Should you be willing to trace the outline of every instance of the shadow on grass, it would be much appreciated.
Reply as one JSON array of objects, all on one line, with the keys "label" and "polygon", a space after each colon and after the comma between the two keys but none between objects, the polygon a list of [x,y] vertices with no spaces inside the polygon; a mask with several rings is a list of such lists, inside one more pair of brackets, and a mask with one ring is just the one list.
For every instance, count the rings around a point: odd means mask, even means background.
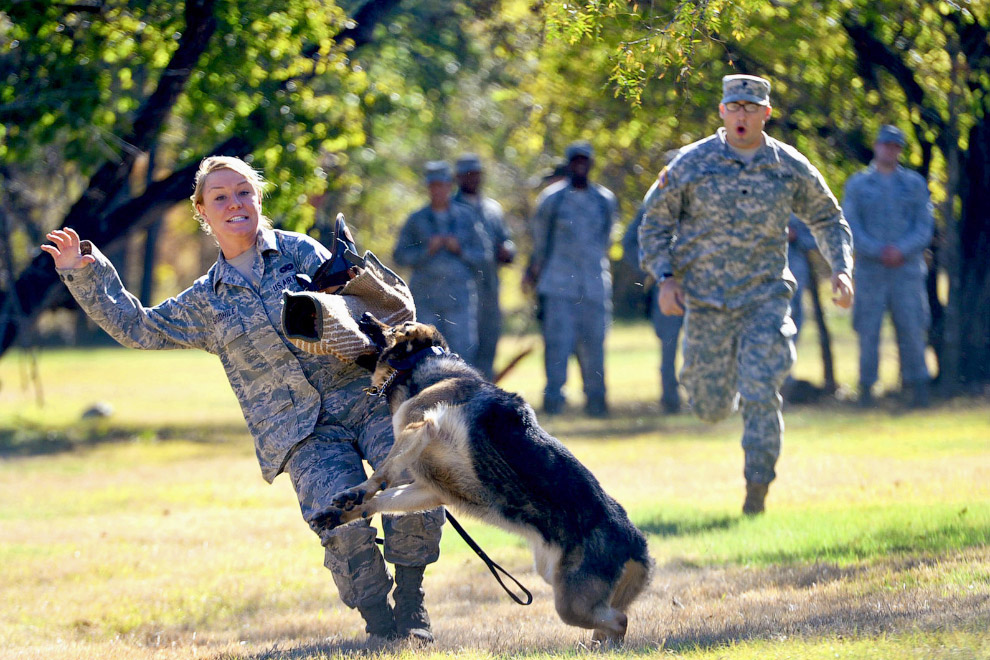
[{"label": "shadow on grass", "polygon": [[739,524],[742,519],[738,516],[722,515],[708,518],[693,518],[685,520],[665,519],[658,517],[651,519],[637,521],[637,527],[647,535],[672,536],[688,536],[713,531],[721,531],[728,530]]},{"label": "shadow on grass", "polygon": [[92,448],[103,445],[136,442],[166,442],[172,440],[218,444],[242,440],[249,434],[244,426],[237,424],[189,427],[184,426],[150,427],[115,427],[106,422],[94,421],[81,423],[68,429],[53,430],[29,425],[13,428],[0,426],[0,458],[44,456]]}]

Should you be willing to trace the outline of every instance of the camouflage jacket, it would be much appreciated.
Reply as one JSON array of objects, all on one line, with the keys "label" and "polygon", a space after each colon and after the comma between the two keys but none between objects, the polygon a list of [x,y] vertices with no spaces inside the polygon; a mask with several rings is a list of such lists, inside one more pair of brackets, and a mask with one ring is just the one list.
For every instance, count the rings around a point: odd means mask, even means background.
[{"label": "camouflage jacket", "polygon": [[538,294],[574,299],[584,299],[595,302],[611,300],[612,282],[608,252],[611,242],[611,232],[618,210],[618,203],[614,194],[603,186],[591,183],[583,190],[573,187],[568,179],[550,185],[540,194],[533,222],[533,249],[532,262],[539,269]]},{"label": "camouflage jacket", "polygon": [[923,274],[927,271],[924,259],[924,250],[931,244],[934,228],[932,206],[926,181],[920,174],[900,166],[890,175],[881,174],[873,164],[868,168],[852,175],[845,185],[843,210],[852,228],[856,246],[857,261],[879,263],[881,251],[887,244],[896,247],[906,258],[906,267]]},{"label": "camouflage jacket", "polygon": [[807,224],[834,273],[852,274],[852,236],[842,211],[817,168],[792,147],[765,135],[765,143],[748,164],[728,146],[723,127],[716,134],[683,148],[668,167],[664,168],[644,199],[646,209],[639,236],[641,267],[655,276],[671,273],[678,277],[689,301],[724,308],[739,308],[754,301],[792,293],[797,283],[787,268],[787,225],[792,212]]},{"label": "camouflage jacket", "polygon": [[320,425],[329,427],[343,439],[349,434],[339,423],[363,392],[367,371],[329,356],[314,356],[293,346],[286,340],[281,325],[282,290],[301,290],[294,276],[298,271],[310,275],[331,255],[323,245],[305,235],[277,230],[261,230],[257,245],[261,258],[254,264],[262,285],[257,292],[221,255],[211,269],[180,294],[149,309],[125,289],[111,262],[96,247],[91,248],[96,263],[78,270],[59,270],[60,277],[86,313],[113,338],[125,346],[143,349],[199,348],[219,356],[252,435],[263,476],[269,483],[281,472],[293,447]]},{"label": "camouflage jacket", "polygon": [[[493,250],[479,215],[464,204],[450,203],[447,226],[440,226],[436,216],[429,204],[411,214],[401,229],[393,252],[394,263],[411,269],[409,286],[418,305],[436,299],[467,301],[477,292],[477,282],[485,262]],[[456,255],[445,249],[441,249],[434,254],[429,254],[428,245],[432,236],[451,233],[458,241],[462,252]]]},{"label": "camouflage jacket", "polygon": [[490,245],[481,267],[481,284],[494,291],[498,291],[498,271],[499,263],[497,257],[500,247],[514,254],[515,246],[505,221],[503,206],[493,198],[481,196],[477,201],[472,201],[459,190],[452,198],[452,202],[464,205],[476,213],[481,221]]}]

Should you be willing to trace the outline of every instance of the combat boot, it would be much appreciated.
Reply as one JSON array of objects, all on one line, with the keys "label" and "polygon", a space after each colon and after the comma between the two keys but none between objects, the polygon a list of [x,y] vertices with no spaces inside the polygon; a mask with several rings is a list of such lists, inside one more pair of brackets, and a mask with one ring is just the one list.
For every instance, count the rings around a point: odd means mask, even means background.
[{"label": "combat boot", "polygon": [[864,385],[860,385],[860,393],[857,402],[858,407],[864,409],[869,409],[875,407],[875,401],[871,391],[870,387]]},{"label": "combat boot", "polygon": [[425,593],[422,586],[425,569],[423,566],[411,567],[395,565],[395,588],[393,592],[395,624],[397,633],[400,637],[406,637],[424,643],[430,643],[435,640],[431,630],[429,617],[424,602]]},{"label": "combat boot", "polygon": [[392,607],[388,603],[387,596],[383,596],[380,600],[376,600],[371,603],[358,606],[358,610],[366,623],[366,632],[372,637],[383,641],[395,639],[398,635]]},{"label": "combat boot", "polygon": [[750,516],[763,513],[765,509],[765,500],[768,490],[769,484],[764,484],[748,481],[746,482],[746,498],[742,509],[744,514]]},{"label": "combat boot", "polygon": [[929,384],[925,381],[919,381],[910,385],[910,394],[909,407],[913,409],[918,409],[927,408],[931,406]]}]

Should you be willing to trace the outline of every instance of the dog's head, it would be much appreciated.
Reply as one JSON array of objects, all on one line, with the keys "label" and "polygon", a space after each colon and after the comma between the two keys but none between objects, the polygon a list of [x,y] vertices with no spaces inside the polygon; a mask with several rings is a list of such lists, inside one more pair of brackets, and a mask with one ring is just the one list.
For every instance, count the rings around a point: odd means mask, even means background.
[{"label": "dog's head", "polygon": [[372,388],[380,388],[393,371],[405,369],[409,359],[422,351],[435,346],[448,351],[447,343],[441,334],[434,326],[416,322],[406,322],[392,327],[383,323],[370,313],[364,313],[358,322],[359,329],[367,335],[376,349],[378,357],[372,378]]}]

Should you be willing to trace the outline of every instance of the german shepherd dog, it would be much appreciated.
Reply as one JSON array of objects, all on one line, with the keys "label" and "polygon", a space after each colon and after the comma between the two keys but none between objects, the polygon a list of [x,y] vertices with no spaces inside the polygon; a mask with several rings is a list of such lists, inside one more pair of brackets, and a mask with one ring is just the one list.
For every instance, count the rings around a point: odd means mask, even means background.
[{"label": "german shepherd dog", "polygon": [[457,356],[448,353],[445,340],[434,326],[409,322],[392,328],[366,313],[358,324],[380,352],[369,390],[385,396],[392,414],[395,441],[391,451],[366,482],[338,494],[321,518],[331,527],[381,512],[415,511],[446,505],[522,536],[531,543],[537,572],[553,587],[556,611],[565,623],[594,630],[594,642],[621,642],[627,630],[627,609],[648,583],[652,567],[645,536],[632,524],[622,506],[604,491],[594,475],[562,444],[539,426],[533,409],[520,397],[494,386]]}]

